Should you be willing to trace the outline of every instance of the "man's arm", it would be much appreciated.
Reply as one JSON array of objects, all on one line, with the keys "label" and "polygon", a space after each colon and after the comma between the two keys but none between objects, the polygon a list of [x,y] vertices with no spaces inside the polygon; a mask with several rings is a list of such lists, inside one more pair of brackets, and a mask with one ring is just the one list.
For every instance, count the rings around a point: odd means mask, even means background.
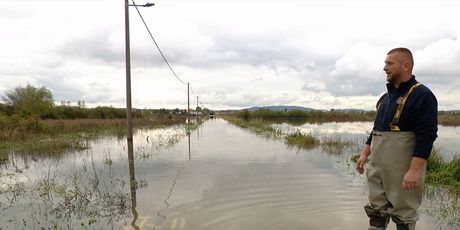
[{"label": "man's arm", "polygon": [[402,184],[402,188],[405,190],[411,189],[416,187],[420,185],[421,178],[423,174],[425,171],[425,167],[427,160],[423,158],[417,157],[412,157],[412,159],[411,164],[409,169],[406,173],[403,180]]},{"label": "man's arm", "polygon": [[414,118],[415,125],[414,130],[416,136],[415,139],[415,145],[414,149],[413,156],[425,159],[425,160],[429,158],[433,145],[433,143],[437,137],[437,118],[438,106],[437,101],[434,95],[429,91],[422,95],[415,105]]},{"label": "man's arm", "polygon": [[370,146],[367,144],[366,144],[361,152],[359,159],[357,161],[356,165],[356,169],[361,175],[364,171],[364,166],[367,161],[367,159],[370,154]]},{"label": "man's arm", "polygon": [[402,184],[402,188],[406,190],[414,188],[420,185],[421,179],[425,171],[426,164],[431,152],[434,140],[437,138],[437,101],[435,97],[431,92],[424,93],[416,106],[418,108],[416,112],[415,129],[416,138],[414,151],[410,167],[404,177]]}]

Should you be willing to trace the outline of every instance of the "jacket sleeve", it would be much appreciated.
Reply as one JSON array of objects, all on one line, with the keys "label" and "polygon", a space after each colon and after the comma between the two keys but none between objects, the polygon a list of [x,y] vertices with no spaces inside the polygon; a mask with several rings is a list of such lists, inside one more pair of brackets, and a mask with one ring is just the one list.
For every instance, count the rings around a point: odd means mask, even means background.
[{"label": "jacket sleeve", "polygon": [[[381,104],[383,99],[384,99],[387,94],[388,93],[384,93],[379,99],[376,104],[376,118],[377,120],[377,115]],[[366,145],[370,145],[372,141],[372,131],[371,131],[367,139],[366,144]],[[372,130],[375,130],[375,122],[374,120],[374,125]]]},{"label": "jacket sleeve", "polygon": [[431,153],[433,143],[437,137],[437,126],[438,122],[437,120],[438,104],[435,96],[431,91],[427,91],[427,92],[421,95],[419,100],[417,100],[415,107],[415,124],[414,131],[416,136],[415,145],[413,156],[428,159]]}]

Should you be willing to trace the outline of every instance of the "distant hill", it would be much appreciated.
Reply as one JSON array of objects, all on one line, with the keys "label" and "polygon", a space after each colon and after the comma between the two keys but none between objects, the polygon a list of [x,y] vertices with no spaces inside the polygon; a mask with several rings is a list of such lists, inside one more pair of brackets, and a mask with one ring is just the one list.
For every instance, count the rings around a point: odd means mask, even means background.
[{"label": "distant hill", "polygon": [[358,109],[333,109],[333,111],[337,112],[352,113],[366,112],[366,110]]},{"label": "distant hill", "polygon": [[273,111],[287,111],[298,110],[310,112],[308,111],[312,111],[316,110],[311,108],[299,106],[262,106],[260,107],[254,107],[248,108],[245,110],[252,111],[250,112],[262,109],[265,109]]}]

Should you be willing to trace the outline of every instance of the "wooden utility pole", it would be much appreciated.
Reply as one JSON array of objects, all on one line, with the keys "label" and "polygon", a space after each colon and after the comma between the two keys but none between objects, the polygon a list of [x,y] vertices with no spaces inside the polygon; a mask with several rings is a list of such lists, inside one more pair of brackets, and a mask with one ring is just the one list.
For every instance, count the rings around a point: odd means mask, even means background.
[{"label": "wooden utility pole", "polygon": [[129,21],[129,4],[128,0],[125,0],[125,39],[126,71],[126,103],[127,125],[127,133],[128,149],[132,148],[133,143],[132,141],[133,137],[132,126],[132,113],[131,90],[131,73],[130,50],[130,44]]},{"label": "wooden utility pole", "polygon": [[187,86],[187,98],[188,102],[187,113],[190,114],[190,85],[188,81]]}]

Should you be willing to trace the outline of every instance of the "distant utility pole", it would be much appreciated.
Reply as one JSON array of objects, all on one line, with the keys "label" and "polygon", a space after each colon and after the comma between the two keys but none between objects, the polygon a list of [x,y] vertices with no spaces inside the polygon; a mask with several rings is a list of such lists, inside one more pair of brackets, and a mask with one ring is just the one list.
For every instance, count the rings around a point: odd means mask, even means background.
[{"label": "distant utility pole", "polygon": [[199,99],[199,96],[197,96],[197,109],[199,105],[199,101],[198,103]]},{"label": "distant utility pole", "polygon": [[187,113],[190,114],[190,93],[189,95],[190,91],[190,85],[188,81],[187,86],[187,98],[188,102]]}]

